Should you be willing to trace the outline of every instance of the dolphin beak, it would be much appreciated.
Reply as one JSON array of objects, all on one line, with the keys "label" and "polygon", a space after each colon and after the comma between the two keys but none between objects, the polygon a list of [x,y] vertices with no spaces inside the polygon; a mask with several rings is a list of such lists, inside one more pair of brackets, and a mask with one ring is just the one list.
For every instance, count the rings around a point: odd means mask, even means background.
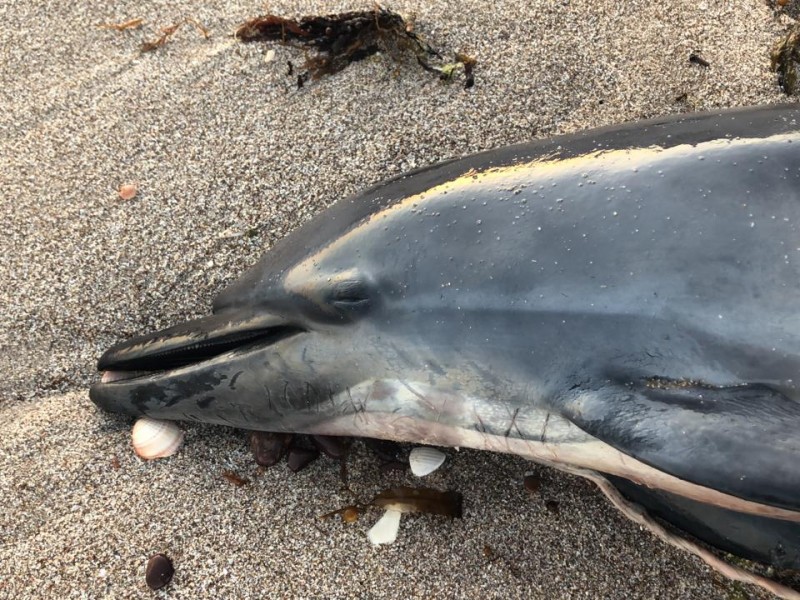
[{"label": "dolphin beak", "polygon": [[235,349],[252,344],[267,345],[305,330],[279,316],[250,309],[245,311],[225,312],[190,321],[159,331],[135,337],[111,347],[99,358],[97,369],[104,373],[103,382],[108,382],[142,372],[170,370],[206,360]]},{"label": "dolphin beak", "polygon": [[[274,375],[277,363],[284,364],[278,342],[291,338],[309,330],[282,317],[257,309],[249,308],[228,311],[183,323],[164,330],[136,337],[111,347],[98,361],[98,369],[103,372],[102,380],[90,387],[89,397],[98,406],[107,411],[137,415],[147,414],[155,418],[185,420],[193,419],[229,425],[256,419],[266,422],[276,421],[279,415],[267,405],[248,403],[248,399],[270,393],[264,389],[265,379]],[[261,411],[251,415],[250,410]]]}]

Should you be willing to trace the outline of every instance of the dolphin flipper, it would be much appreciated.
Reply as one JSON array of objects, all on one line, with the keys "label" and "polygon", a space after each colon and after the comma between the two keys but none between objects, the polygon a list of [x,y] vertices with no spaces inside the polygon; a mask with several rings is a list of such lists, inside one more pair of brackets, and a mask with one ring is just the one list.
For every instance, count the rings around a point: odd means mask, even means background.
[{"label": "dolphin flipper", "polygon": [[647,509],[649,513],[723,550],[748,559],[772,565],[779,569],[800,570],[800,523],[741,513],[698,502],[659,490],[651,489],[635,484],[624,478],[607,476],[608,480],[626,497]]},{"label": "dolphin flipper", "polygon": [[727,387],[715,387],[688,381],[674,381],[654,378],[621,383],[607,382],[593,389],[577,388],[560,402],[562,413],[584,431],[610,444],[622,452],[681,479],[752,501],[791,510],[800,510],[800,406],[797,401],[766,385],[750,384]]}]

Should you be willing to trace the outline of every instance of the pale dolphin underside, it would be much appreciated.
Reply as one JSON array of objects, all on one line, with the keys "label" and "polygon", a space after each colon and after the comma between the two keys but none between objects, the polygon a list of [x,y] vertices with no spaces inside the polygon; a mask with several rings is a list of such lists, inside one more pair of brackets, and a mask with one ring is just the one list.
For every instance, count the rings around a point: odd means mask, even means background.
[{"label": "pale dolphin underside", "polygon": [[94,403],[110,411],[223,424],[258,430],[361,436],[512,452],[547,464],[604,474],[623,494],[669,522],[722,549],[783,568],[800,569],[800,110],[794,106],[776,106],[658,119],[493,150],[406,174],[340,201],[289,235],[215,300],[213,315],[129,340],[110,348],[98,362],[105,377],[90,390]]}]

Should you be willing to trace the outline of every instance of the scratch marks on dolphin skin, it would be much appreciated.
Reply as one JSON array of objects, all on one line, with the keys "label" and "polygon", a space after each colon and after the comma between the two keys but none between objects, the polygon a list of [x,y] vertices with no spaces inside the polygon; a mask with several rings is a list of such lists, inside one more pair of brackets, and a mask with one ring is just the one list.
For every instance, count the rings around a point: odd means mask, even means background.
[{"label": "scratch marks on dolphin skin", "polygon": [[266,395],[268,408],[269,413],[275,413],[282,420],[285,414],[278,408],[277,404],[273,404],[271,391],[266,383],[262,383],[262,386]]},{"label": "scratch marks on dolphin skin", "polygon": [[313,385],[313,384],[307,381],[305,387],[305,401],[307,409],[310,411],[315,407],[319,413],[319,401],[320,395],[317,390]]},{"label": "scratch marks on dolphin skin", "polygon": [[358,413],[358,410],[356,405],[352,396],[350,387],[349,386],[345,388],[345,391],[349,402],[353,410],[354,414]]},{"label": "scratch marks on dolphin skin", "polygon": [[[251,418],[251,415],[248,415],[241,406],[238,406],[238,411],[240,415],[246,422],[248,418]],[[223,418],[224,420],[231,424],[235,426],[234,424],[231,420]]]},{"label": "scratch marks on dolphin skin", "polygon": [[477,421],[477,423],[475,426],[476,431],[480,432],[481,433],[486,434],[487,430],[485,425],[483,421],[476,411],[475,413],[475,417]]},{"label": "scratch marks on dolphin skin", "polygon": [[235,384],[240,375],[245,371],[241,370],[234,374],[229,383],[229,387],[231,390],[235,390]]},{"label": "scratch marks on dolphin skin", "polygon": [[329,385],[328,390],[328,399],[330,402],[333,409],[335,410],[336,406],[335,395],[332,388]]},{"label": "scratch marks on dolphin skin", "polygon": [[550,418],[550,414],[549,410],[546,414],[542,430],[541,436],[541,442],[545,444],[547,443],[547,435],[546,437],[547,428]]},{"label": "scratch marks on dolphin skin", "polygon": [[436,411],[435,407],[426,396],[420,393],[410,386],[407,382],[403,380],[399,380],[399,383],[403,386],[420,400],[422,404],[428,408],[432,412]]},{"label": "scratch marks on dolphin skin", "polygon": [[292,410],[295,407],[291,404],[291,400],[289,396],[289,387],[290,385],[288,381],[284,381],[283,396],[282,400],[284,405]]},{"label": "scratch marks on dolphin skin", "polygon": [[504,434],[504,437],[508,438],[513,428],[516,430],[519,437],[522,438],[524,437],[520,431],[516,423],[516,420],[520,410],[519,406],[513,411],[511,422]]}]

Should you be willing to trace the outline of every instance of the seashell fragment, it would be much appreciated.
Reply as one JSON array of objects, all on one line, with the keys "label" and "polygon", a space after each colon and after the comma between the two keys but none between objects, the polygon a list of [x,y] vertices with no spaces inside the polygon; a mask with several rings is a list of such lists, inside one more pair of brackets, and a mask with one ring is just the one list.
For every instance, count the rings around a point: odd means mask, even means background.
[{"label": "seashell fragment", "polygon": [[423,477],[435,471],[444,463],[446,456],[443,452],[431,447],[418,447],[411,450],[409,457],[409,461],[411,472],[418,477]]},{"label": "seashell fragment", "polygon": [[118,193],[119,197],[123,200],[131,200],[137,195],[138,189],[135,184],[124,184],[119,187]]},{"label": "seashell fragment", "polygon": [[141,417],[134,425],[132,432],[132,445],[137,455],[148,460],[168,457],[174,454],[181,447],[184,437],[184,433],[174,422],[156,420],[148,417]]},{"label": "seashell fragment", "polygon": [[401,515],[400,511],[390,509],[385,511],[384,515],[375,523],[368,533],[368,538],[373,545],[387,544],[395,542],[399,530]]}]

